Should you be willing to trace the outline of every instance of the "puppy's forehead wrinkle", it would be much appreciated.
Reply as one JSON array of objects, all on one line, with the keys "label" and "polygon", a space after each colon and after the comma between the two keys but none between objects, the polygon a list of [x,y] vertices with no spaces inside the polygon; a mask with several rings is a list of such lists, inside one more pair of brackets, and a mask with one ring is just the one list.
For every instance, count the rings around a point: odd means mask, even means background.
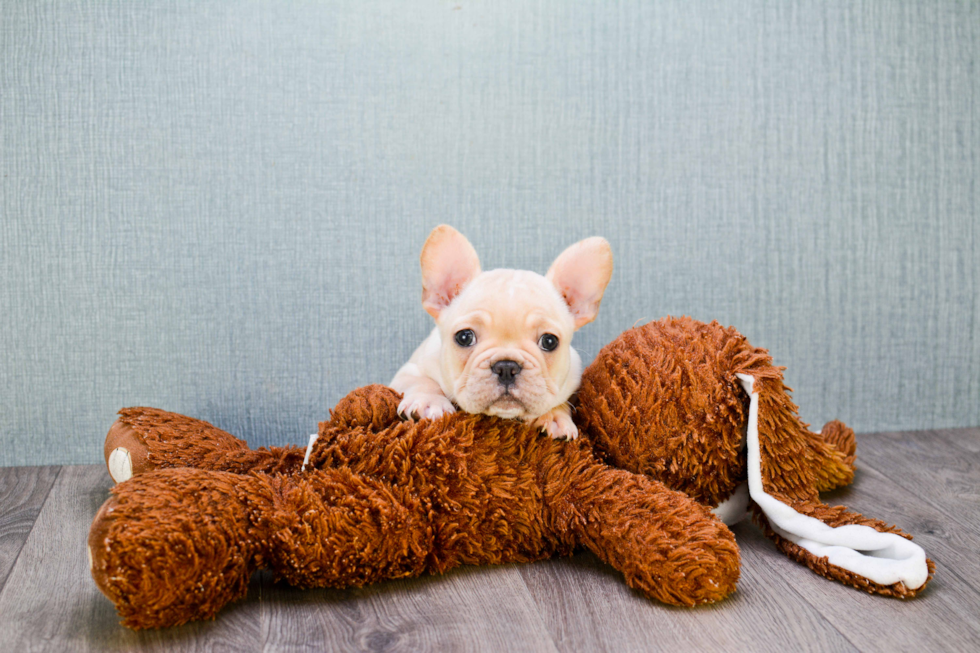
[{"label": "puppy's forehead wrinkle", "polygon": [[[528,329],[534,329],[557,332],[562,331],[562,325],[556,321],[546,312],[538,310],[534,310],[527,315],[524,326]],[[571,334],[568,334],[567,338],[571,339]]]},{"label": "puppy's forehead wrinkle", "polygon": [[545,331],[559,335],[563,344],[569,342],[574,329],[574,319],[567,305],[552,282],[537,273],[519,270],[499,269],[479,274],[454,300],[440,322],[447,331],[455,332],[464,328],[476,328],[479,339],[494,338],[499,345],[518,347],[525,340],[536,341]]},{"label": "puppy's forehead wrinkle", "polygon": [[482,309],[474,309],[461,314],[454,319],[455,328],[461,328],[465,326],[490,327],[493,325],[493,314],[489,311]]}]

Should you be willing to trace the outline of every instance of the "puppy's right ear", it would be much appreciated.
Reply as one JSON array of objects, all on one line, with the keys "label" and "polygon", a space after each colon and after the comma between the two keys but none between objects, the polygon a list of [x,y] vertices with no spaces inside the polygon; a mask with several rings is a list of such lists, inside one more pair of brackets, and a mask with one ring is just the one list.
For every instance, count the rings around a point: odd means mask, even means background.
[{"label": "puppy's right ear", "polygon": [[613,266],[612,252],[609,244],[604,238],[593,237],[581,241],[567,248],[555,261],[546,274],[546,278],[552,282],[564,298],[575,321],[576,330],[595,319],[606,287],[611,277]]},{"label": "puppy's right ear", "polygon": [[463,235],[449,225],[440,225],[433,230],[424,244],[420,258],[423,283],[423,308],[435,319],[439,315],[468,283],[481,272],[479,259],[473,247]]}]

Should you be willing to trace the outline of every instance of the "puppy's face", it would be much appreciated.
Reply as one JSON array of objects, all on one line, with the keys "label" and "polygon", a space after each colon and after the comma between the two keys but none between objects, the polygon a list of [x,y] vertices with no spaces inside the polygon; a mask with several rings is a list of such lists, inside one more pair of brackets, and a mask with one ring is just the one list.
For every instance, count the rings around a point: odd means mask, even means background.
[{"label": "puppy's face", "polygon": [[532,272],[512,270],[496,270],[480,274],[467,285],[437,320],[441,338],[440,365],[445,379],[452,379],[454,400],[464,411],[510,418],[537,417],[563,401],[574,391],[581,373],[580,366],[573,365],[570,343],[575,329],[574,321],[566,305],[552,284],[542,276]]},{"label": "puppy's face", "polygon": [[467,412],[531,420],[564,403],[578,387],[581,375],[581,361],[570,345],[575,330],[594,319],[612,270],[612,256],[607,242],[597,237],[573,245],[556,260],[546,276],[528,271],[500,269],[482,273],[474,249],[461,234],[444,225],[433,232],[423,249],[423,305],[435,318],[440,335],[439,364],[443,379],[451,388],[451,399]]}]

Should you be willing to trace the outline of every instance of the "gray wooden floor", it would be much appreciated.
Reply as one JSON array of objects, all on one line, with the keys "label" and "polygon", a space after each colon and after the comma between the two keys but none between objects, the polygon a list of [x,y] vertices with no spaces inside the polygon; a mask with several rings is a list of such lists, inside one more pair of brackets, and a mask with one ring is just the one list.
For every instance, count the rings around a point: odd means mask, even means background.
[{"label": "gray wooden floor", "polygon": [[829,495],[829,500],[897,524],[913,533],[939,567],[931,586],[921,596],[909,602],[873,597],[822,579],[778,554],[753,526],[744,523],[734,528],[744,557],[738,592],[719,604],[692,609],[668,607],[648,600],[625,587],[619,575],[588,554],[527,565],[458,569],[443,576],[388,582],[361,589],[301,591],[275,584],[267,574],[254,576],[248,598],[227,608],[216,621],[165,630],[135,633],[119,625],[111,604],[97,591],[88,573],[85,542],[90,521],[105,498],[111,482],[102,466],[0,468],[0,651],[229,650],[389,650],[592,651],[662,650],[775,651],[798,650],[980,650],[980,428],[863,435],[858,438],[859,473],[852,487]]}]

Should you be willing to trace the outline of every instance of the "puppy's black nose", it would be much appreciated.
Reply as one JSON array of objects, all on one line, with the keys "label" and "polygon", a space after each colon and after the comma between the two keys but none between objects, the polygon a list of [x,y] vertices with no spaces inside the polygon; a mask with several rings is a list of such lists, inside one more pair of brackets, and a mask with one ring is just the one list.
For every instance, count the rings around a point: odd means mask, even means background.
[{"label": "puppy's black nose", "polygon": [[496,374],[500,383],[506,386],[512,385],[516,382],[515,377],[521,372],[521,368],[520,364],[512,360],[501,360],[491,365],[492,372]]}]

